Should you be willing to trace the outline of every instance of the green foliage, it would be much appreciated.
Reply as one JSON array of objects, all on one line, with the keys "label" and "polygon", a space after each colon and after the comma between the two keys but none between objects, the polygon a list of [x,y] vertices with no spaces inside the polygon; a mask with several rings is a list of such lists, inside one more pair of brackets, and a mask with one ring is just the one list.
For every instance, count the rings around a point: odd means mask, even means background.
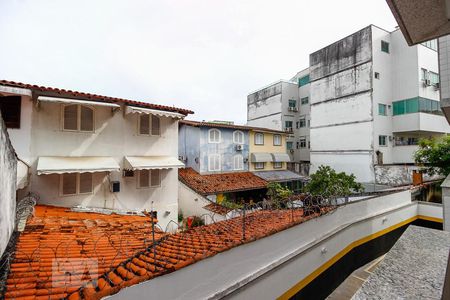
[{"label": "green foliage", "polygon": [[311,181],[304,187],[304,191],[313,195],[314,196],[322,196],[326,198],[335,197],[347,196],[353,193],[363,192],[363,186],[359,183],[355,181],[356,178],[354,174],[348,175],[343,172],[337,173],[332,167],[320,165],[318,170],[315,174],[311,175]]},{"label": "green foliage", "polygon": [[181,223],[183,220],[184,216],[182,211],[180,210],[178,214],[178,223]]},{"label": "green foliage", "polygon": [[243,207],[243,205],[230,201],[227,197],[224,197],[223,201],[219,204],[225,207],[233,210],[235,209],[239,209]]},{"label": "green foliage", "polygon": [[419,147],[414,156],[416,163],[417,163],[426,167],[426,172],[431,175],[437,174],[446,176],[450,174],[450,136],[446,136],[439,138],[423,139],[419,141]]},{"label": "green foliage", "polygon": [[286,187],[281,186],[280,184],[275,182],[272,182],[267,185],[267,195],[270,200],[279,207],[283,206],[282,205],[282,202],[288,199],[293,193],[291,190]]},{"label": "green foliage", "polygon": [[204,220],[200,217],[196,216],[192,217],[194,218],[192,223],[192,227],[196,227],[205,225]]}]

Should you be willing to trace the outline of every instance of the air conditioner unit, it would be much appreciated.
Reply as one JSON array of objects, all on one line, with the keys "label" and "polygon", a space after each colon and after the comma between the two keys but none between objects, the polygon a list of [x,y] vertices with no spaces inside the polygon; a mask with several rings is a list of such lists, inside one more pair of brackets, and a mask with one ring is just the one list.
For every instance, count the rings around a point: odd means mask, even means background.
[{"label": "air conditioner unit", "polygon": [[293,154],[294,153],[294,149],[290,149],[290,153]]},{"label": "air conditioner unit", "polygon": [[393,138],[393,136],[389,136],[389,141],[392,142]]},{"label": "air conditioner unit", "polygon": [[185,156],[179,156],[179,160],[183,162],[186,162],[187,161],[187,157]]},{"label": "air conditioner unit", "polygon": [[124,169],[123,172],[123,177],[134,177],[134,171],[129,169]]},{"label": "air conditioner unit", "polygon": [[243,145],[236,145],[235,147],[236,151],[242,151],[243,149]]},{"label": "air conditioner unit", "polygon": [[289,112],[290,111],[297,112],[298,110],[298,108],[296,107],[288,107]]},{"label": "air conditioner unit", "polygon": [[114,193],[120,192],[120,182],[118,181],[111,181],[110,184],[110,191]]},{"label": "air conditioner unit", "polygon": [[438,81],[436,84],[435,82],[434,88],[435,86],[435,90],[439,90],[440,88],[440,84]]},{"label": "air conditioner unit", "polygon": [[429,79],[425,79],[424,81],[424,85],[426,86],[430,86],[431,84],[430,80]]}]

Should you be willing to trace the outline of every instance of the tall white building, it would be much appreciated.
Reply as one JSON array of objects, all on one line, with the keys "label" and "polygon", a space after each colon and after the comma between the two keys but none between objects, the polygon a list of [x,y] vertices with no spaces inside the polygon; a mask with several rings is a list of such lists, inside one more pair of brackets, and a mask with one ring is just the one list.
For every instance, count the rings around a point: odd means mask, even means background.
[{"label": "tall white building", "polygon": [[[391,185],[402,184],[410,181],[414,162],[413,156],[420,138],[440,135],[450,133],[450,128],[442,114],[439,102],[439,92],[440,88],[437,49],[437,43],[432,41],[409,48],[400,30],[390,32],[371,25],[311,54],[309,68],[300,71],[289,81],[281,85],[283,81],[248,95],[248,124],[268,127],[277,124],[276,129],[289,130],[287,125],[292,125],[292,133],[288,143],[288,148],[292,147],[292,160],[297,170],[305,162],[310,162],[310,173],[314,173],[320,165],[328,165],[339,171],[355,174],[360,182],[387,184]],[[298,109],[295,113],[289,114],[288,108],[291,99],[296,101]],[[273,89],[278,84],[281,88]],[[294,84],[297,89],[295,94]]]},{"label": "tall white building", "polygon": [[371,25],[310,55],[311,131],[311,167],[313,172],[321,165],[329,165],[338,171],[354,173],[359,181],[364,182],[387,184],[400,184],[406,182],[411,170],[397,165],[414,164],[413,154],[420,138],[440,135],[450,132],[450,128],[442,114],[439,103],[439,82],[437,52],[434,43],[409,47],[399,30],[389,32],[375,26]]}]

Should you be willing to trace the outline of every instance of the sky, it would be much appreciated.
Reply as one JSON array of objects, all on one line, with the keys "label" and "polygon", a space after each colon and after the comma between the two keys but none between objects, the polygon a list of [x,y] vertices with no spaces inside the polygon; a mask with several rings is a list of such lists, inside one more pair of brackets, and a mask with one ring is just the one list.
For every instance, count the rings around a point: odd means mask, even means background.
[{"label": "sky", "polygon": [[229,120],[244,125],[246,121],[246,103],[248,94],[280,79],[289,79],[297,72],[308,67],[309,54],[370,24],[376,25],[390,31],[397,25],[385,0],[322,0],[308,1],[302,0],[254,1],[238,0],[94,0],[0,0],[0,79],[16,81],[180,107],[190,109],[196,113],[188,119],[201,120]]}]

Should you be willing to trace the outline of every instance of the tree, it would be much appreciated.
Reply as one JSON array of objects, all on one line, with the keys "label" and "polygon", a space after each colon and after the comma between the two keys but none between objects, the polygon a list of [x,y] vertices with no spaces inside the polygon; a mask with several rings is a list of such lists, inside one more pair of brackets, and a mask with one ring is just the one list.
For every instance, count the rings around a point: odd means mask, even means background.
[{"label": "tree", "polygon": [[426,172],[431,175],[438,174],[446,176],[450,174],[450,136],[446,136],[438,138],[424,139],[419,141],[419,146],[418,150],[414,153],[415,162],[425,167]]},{"label": "tree", "polygon": [[279,208],[282,207],[282,202],[290,197],[293,193],[291,190],[286,187],[281,186],[280,184],[275,182],[272,182],[267,185],[267,195],[270,200]]},{"label": "tree", "polygon": [[309,183],[304,187],[304,191],[314,196],[321,196],[325,198],[347,196],[353,193],[363,192],[363,186],[355,180],[356,178],[354,174],[347,175],[347,174],[343,172],[337,173],[332,167],[320,165],[316,173],[311,175],[311,179]]}]

